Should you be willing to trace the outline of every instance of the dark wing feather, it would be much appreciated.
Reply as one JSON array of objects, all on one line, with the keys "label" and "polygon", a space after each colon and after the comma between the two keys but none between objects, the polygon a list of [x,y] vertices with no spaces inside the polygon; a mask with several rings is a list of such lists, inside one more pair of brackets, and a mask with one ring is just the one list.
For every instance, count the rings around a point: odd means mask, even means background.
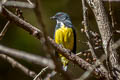
[{"label": "dark wing feather", "polygon": [[76,40],[76,32],[73,26],[72,30],[73,28],[74,38],[74,46],[72,51],[75,55],[76,53],[76,45],[77,47]]},{"label": "dark wing feather", "polygon": [[74,26],[73,26],[71,21],[69,19],[64,21],[65,26],[70,27],[68,28],[72,28],[74,36],[74,46],[72,51],[75,55],[76,53],[76,45],[77,47],[76,40],[76,32]]}]

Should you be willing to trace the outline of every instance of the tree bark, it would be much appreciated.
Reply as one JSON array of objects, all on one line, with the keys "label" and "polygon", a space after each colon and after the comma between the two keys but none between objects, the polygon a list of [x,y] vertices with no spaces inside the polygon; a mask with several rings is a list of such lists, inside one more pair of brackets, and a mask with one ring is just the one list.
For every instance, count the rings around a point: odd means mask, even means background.
[{"label": "tree bark", "polygon": [[[114,50],[112,46],[111,48],[111,46],[114,42],[112,38],[111,37],[112,36],[112,31],[111,29],[112,25],[111,25],[107,15],[104,7],[103,4],[102,0],[86,0],[89,5],[91,8],[95,16],[96,21],[98,25],[99,30],[101,35],[103,47],[106,55],[108,57],[108,61],[109,65],[108,63],[109,67],[108,65],[110,73],[110,74],[112,78],[112,79],[119,80],[120,80],[120,73],[118,72],[116,71],[118,70],[119,72],[119,65],[118,60],[119,62],[118,58],[119,59],[118,55],[115,48]],[[108,48],[108,44],[110,44],[109,50],[106,48]],[[110,37],[112,39],[110,41]],[[115,70],[116,68],[117,70]]]}]

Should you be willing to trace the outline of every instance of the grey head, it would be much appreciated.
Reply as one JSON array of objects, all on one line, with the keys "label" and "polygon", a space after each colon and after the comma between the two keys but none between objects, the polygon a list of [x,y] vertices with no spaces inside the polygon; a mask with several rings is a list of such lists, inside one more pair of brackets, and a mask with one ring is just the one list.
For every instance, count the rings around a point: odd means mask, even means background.
[{"label": "grey head", "polygon": [[70,18],[68,14],[63,12],[59,12],[57,13],[53,16],[50,18],[56,20],[58,22],[56,23],[61,23],[67,26],[68,27],[72,27],[72,24]]},{"label": "grey head", "polygon": [[52,19],[59,20],[57,21],[63,22],[68,19],[70,20],[69,15],[63,12],[59,12],[57,13],[53,16],[50,18]]}]

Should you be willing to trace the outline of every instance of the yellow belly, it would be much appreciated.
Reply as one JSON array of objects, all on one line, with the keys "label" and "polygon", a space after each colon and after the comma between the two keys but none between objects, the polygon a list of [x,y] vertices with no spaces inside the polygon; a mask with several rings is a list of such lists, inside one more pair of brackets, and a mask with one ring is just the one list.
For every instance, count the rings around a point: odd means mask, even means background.
[{"label": "yellow belly", "polygon": [[[58,29],[57,29],[55,33],[55,41],[56,43],[61,45],[67,49],[73,50],[74,44],[74,36],[72,28],[63,27]],[[63,66],[66,66],[68,64],[68,60],[63,56],[59,53],[58,54],[61,59],[62,64],[63,62]]]},{"label": "yellow belly", "polygon": [[62,27],[63,28],[58,28],[60,29],[56,30],[55,35],[55,41],[56,43],[61,45],[66,48],[72,50],[74,45],[74,36],[72,28]]}]

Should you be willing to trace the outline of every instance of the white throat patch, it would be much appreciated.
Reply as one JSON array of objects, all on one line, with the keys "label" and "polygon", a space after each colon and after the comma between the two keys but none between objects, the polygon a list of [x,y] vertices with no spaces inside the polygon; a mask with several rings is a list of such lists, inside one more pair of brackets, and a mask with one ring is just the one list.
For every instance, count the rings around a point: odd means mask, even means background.
[{"label": "white throat patch", "polygon": [[64,26],[64,23],[57,20],[57,24],[60,24],[60,26]]}]

